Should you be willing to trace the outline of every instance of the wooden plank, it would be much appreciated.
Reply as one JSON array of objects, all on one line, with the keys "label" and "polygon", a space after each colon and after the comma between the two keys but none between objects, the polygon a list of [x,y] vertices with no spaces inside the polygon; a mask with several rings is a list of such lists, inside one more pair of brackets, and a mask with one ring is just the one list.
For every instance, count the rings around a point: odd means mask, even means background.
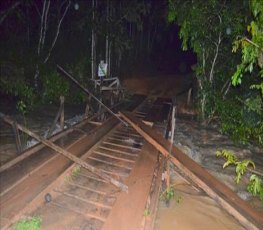
[{"label": "wooden plank", "polygon": [[103,160],[97,158],[92,156],[90,156],[87,158],[104,164],[118,167],[126,169],[131,170],[131,167],[125,166],[120,165],[118,164]]},{"label": "wooden plank", "polygon": [[21,141],[19,133],[17,126],[17,124],[15,121],[12,125],[12,126],[14,133],[16,145],[17,152],[19,155],[22,151],[22,148]]},{"label": "wooden plank", "polygon": [[135,163],[135,160],[132,160],[120,157],[115,156],[105,153],[98,151],[94,151],[95,154],[103,156],[114,159],[127,162],[131,163]]},{"label": "wooden plank", "polygon": [[[27,149],[21,153],[22,154],[12,160],[9,161],[0,167],[0,173],[10,168],[16,164],[20,162],[30,156],[34,154],[38,151],[45,147],[45,145],[40,142],[40,143],[37,144]],[[86,124],[89,121],[86,119],[84,120],[72,127],[62,132],[60,132],[56,134],[49,139],[50,141],[54,142],[63,136],[68,134],[74,130],[76,130],[80,127]],[[82,131],[83,132],[86,134],[87,134],[86,132]],[[78,130],[78,131],[82,132],[79,130]]]},{"label": "wooden plank", "polygon": [[54,205],[53,206],[61,208],[62,210],[66,210],[65,209],[71,212],[73,212],[83,216],[84,218],[89,219],[95,219],[102,222],[104,222],[107,220],[104,218],[102,218],[99,216],[88,213],[84,213],[75,208],[69,207],[68,207],[57,202],[52,201],[52,202],[48,204],[50,205]]},{"label": "wooden plank", "polygon": [[[67,164],[69,163],[67,158],[60,154],[56,154],[51,162],[45,167],[41,167],[42,170],[29,174],[29,180],[33,181],[33,185],[30,181],[31,188],[27,186],[28,182],[21,183],[11,191],[11,193],[6,194],[7,196],[1,198],[0,206],[0,210],[5,211],[6,215],[1,211],[1,217],[8,216],[8,220],[4,224],[1,218],[0,226],[0,229],[10,229],[11,224],[15,223],[22,215],[26,215],[33,212],[40,204],[44,204],[45,200],[43,198],[47,193],[51,193],[53,200],[56,195],[53,190],[61,186],[65,182],[65,178],[72,175],[72,171],[76,166],[76,164],[72,164],[69,167],[65,165],[65,161]],[[81,159],[85,160],[95,148],[99,145],[98,141],[116,125],[117,120],[111,117],[102,127],[98,127],[93,130],[91,134],[86,136],[77,142],[67,147],[68,151],[78,155],[84,152],[86,152],[85,154],[81,156]],[[78,174],[87,178],[87,179],[96,180],[104,183],[108,183],[107,181],[99,178],[100,177],[95,178],[94,173],[89,176],[85,175],[81,175],[82,173]],[[86,171],[87,170],[81,167],[81,171]],[[43,180],[43,176],[41,175],[45,175],[46,179]],[[87,152],[86,151],[90,148],[92,148]],[[49,185],[46,187],[47,183]],[[67,169],[64,167],[68,167]],[[15,202],[15,206],[13,205]]]},{"label": "wooden plank", "polygon": [[77,195],[66,192],[65,192],[55,189],[54,192],[56,192],[62,195],[78,200],[83,202],[88,203],[90,204],[101,208],[109,209],[113,208],[111,206],[103,204],[103,203],[96,202],[91,200],[88,199],[90,198],[84,198]]},{"label": "wooden plank", "polygon": [[127,230],[140,229],[141,224],[142,222],[148,195],[150,191],[152,179],[153,177],[157,160],[158,151],[152,147],[149,143],[145,143],[137,162],[132,171],[130,175],[125,182],[129,187],[129,193],[121,193],[118,195],[113,207],[103,227],[103,230],[116,229]]},{"label": "wooden plank", "polygon": [[133,150],[138,151],[142,148],[140,148],[135,147],[119,144],[118,144],[111,142],[107,141],[103,141],[103,144],[107,144],[113,146],[124,148]]},{"label": "wooden plank", "polygon": [[121,116],[150,143],[157,149],[165,156],[169,156],[171,160],[181,172],[201,189],[206,192],[209,196],[218,202],[221,207],[222,207],[239,221],[245,228],[250,229],[263,229],[263,215],[259,212],[252,208],[248,203],[243,200],[234,192],[224,184],[217,179],[217,178],[213,176],[193,160],[177,148],[175,146],[171,146],[171,143],[167,140],[163,138],[161,134],[155,131],[144,124],[130,112],[121,112]]},{"label": "wooden plank", "polygon": [[60,126],[63,131],[64,127],[64,98],[62,95],[60,98],[60,107],[52,124],[49,130],[48,131],[47,137],[50,137],[53,131],[54,131],[59,118],[60,118]]},{"label": "wooden plank", "polygon": [[162,175],[164,167],[165,160],[164,157],[160,157],[157,165],[156,166],[154,174],[155,175],[152,182],[151,189],[151,190],[147,199],[147,203],[145,209],[146,207],[149,211],[150,215],[148,216],[144,216],[141,226],[140,230],[153,230],[157,214],[158,208],[158,203],[160,196],[161,189]]},{"label": "wooden plank", "polygon": [[[119,181],[116,180],[95,167],[91,165],[79,158],[50,141],[34,133],[25,127],[19,124],[17,124],[18,129],[19,129],[36,139],[57,152],[63,155],[74,162],[78,164],[84,168],[88,169],[88,170],[104,179],[116,186],[120,188],[124,191],[128,191],[128,187]],[[2,113],[0,111],[0,118],[1,118],[6,122],[10,124],[14,123],[13,122],[13,121]]]},{"label": "wooden plank", "polygon": [[71,181],[67,182],[68,184],[74,187],[75,187],[85,190],[93,192],[101,195],[105,196],[108,195],[104,192],[97,190],[93,189],[89,187],[78,184],[74,182],[69,182]]},{"label": "wooden plank", "polygon": [[133,157],[137,157],[138,155],[138,153],[132,153],[128,152],[115,149],[110,148],[103,146],[99,146],[98,148],[113,152],[118,153],[129,156]]}]

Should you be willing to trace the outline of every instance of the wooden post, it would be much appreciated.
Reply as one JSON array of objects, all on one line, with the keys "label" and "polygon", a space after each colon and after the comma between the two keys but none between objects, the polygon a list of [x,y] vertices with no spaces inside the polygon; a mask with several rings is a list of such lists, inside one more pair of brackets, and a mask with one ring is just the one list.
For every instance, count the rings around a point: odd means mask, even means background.
[{"label": "wooden post", "polygon": [[93,94],[86,88],[82,85],[74,78],[61,67],[58,64],[57,67],[60,73],[63,73],[63,76],[66,76],[72,81],[86,93],[91,96],[94,100],[100,104],[100,106],[103,106],[108,112],[114,116],[122,123],[127,127],[128,125],[126,122],[121,119],[109,108],[103,103]]},{"label": "wooden post", "polygon": [[[100,170],[89,164],[83,160],[79,158],[50,141],[36,134],[25,127],[19,124],[17,124],[17,128],[26,133],[37,140],[41,142],[52,149],[66,157],[72,161],[78,164],[84,168],[95,174],[124,191],[128,191],[128,187],[124,184],[119,181],[116,180],[108,175],[104,173]],[[9,118],[2,113],[0,111],[0,118],[1,118],[6,122],[12,125],[14,121]]]},{"label": "wooden post", "polygon": [[60,96],[60,107],[58,113],[57,113],[55,118],[53,122],[51,127],[48,132],[47,137],[50,137],[56,126],[56,122],[57,124],[59,117],[60,119],[60,126],[62,129],[63,131],[64,127],[64,96]]},{"label": "wooden post", "polygon": [[263,215],[252,207],[247,202],[243,200],[233,191],[189,157],[180,150],[174,146],[172,146],[172,150],[170,153],[171,143],[164,139],[160,133],[155,132],[147,126],[137,118],[131,113],[125,112],[121,112],[120,114],[122,118],[126,120],[132,127],[165,156],[170,155],[170,161],[177,167],[184,177],[204,191],[219,204],[223,208],[230,214],[236,218],[246,229],[263,229]]},{"label": "wooden post", "polygon": [[170,138],[171,142],[172,144],[174,140],[175,125],[176,118],[175,120],[176,105],[175,102],[176,101],[174,98],[173,103],[172,116],[171,121],[172,125],[171,123],[171,140]]},{"label": "wooden post", "polygon": [[190,88],[188,91],[187,102],[187,106],[191,106],[190,105],[192,94],[192,92],[193,88]]},{"label": "wooden post", "polygon": [[169,190],[166,192],[169,192],[170,188],[170,163],[169,159],[172,151],[173,142],[174,140],[175,124],[175,118],[176,104],[175,106],[176,99],[174,99],[173,102],[172,112],[171,119],[171,135],[170,140],[171,144],[169,152],[171,153],[167,156],[165,157],[167,158],[166,165],[167,176],[166,181],[167,190]]},{"label": "wooden post", "polygon": [[87,99],[85,110],[85,118],[88,118],[91,108],[91,104],[90,106],[91,102],[91,96],[89,95]]},{"label": "wooden post", "polygon": [[60,124],[61,130],[64,130],[64,103],[65,99],[64,96],[60,96],[60,105],[61,109],[60,120]]},{"label": "wooden post", "polygon": [[15,122],[12,123],[12,129],[13,127],[14,134],[16,145],[17,152],[19,155],[22,151],[22,148],[21,141],[18,128],[17,127],[17,123]]}]

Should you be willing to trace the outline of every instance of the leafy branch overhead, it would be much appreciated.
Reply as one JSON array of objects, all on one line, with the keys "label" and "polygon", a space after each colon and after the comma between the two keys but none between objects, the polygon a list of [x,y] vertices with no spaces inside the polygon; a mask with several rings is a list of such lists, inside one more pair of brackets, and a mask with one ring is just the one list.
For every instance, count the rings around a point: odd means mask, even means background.
[{"label": "leafy branch overhead", "polygon": [[[243,36],[245,37],[240,38],[233,42],[233,47],[232,51],[237,53],[237,50],[241,49],[242,55],[242,59],[241,63],[237,67],[237,69],[232,78],[232,82],[234,86],[241,84],[243,75],[247,72],[251,74],[254,70],[261,79],[263,78],[263,0],[258,1],[250,1],[250,6],[253,18],[251,22],[247,27],[248,36]],[[263,96],[263,80],[251,86],[252,89],[256,89],[260,90]]]},{"label": "leafy branch overhead", "polygon": [[[230,135],[236,141],[243,143],[247,143],[251,141],[263,145],[263,84],[262,80],[263,72],[262,68],[263,60],[263,54],[262,50],[263,42],[263,0],[253,1],[219,1],[209,0],[205,1],[189,0],[168,0],[167,22],[171,23],[175,23],[179,26],[182,45],[182,49],[186,50],[190,49],[196,54],[197,62],[192,68],[194,71],[197,82],[198,98],[198,106],[201,114],[201,118],[205,124],[215,121],[221,125],[221,131]],[[243,78],[244,74],[252,76]],[[240,84],[242,80],[245,84]]]}]

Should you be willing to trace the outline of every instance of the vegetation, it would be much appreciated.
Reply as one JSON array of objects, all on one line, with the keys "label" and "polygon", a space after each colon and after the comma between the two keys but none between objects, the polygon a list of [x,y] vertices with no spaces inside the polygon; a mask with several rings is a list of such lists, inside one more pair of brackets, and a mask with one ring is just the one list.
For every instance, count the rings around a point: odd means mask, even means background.
[{"label": "vegetation", "polygon": [[[243,143],[254,141],[262,145],[263,129],[263,119],[262,70],[263,20],[263,1],[221,1],[211,0],[203,2],[199,1],[169,0],[168,15],[167,19],[170,23],[175,22],[180,26],[180,35],[183,49],[191,49],[197,54],[197,63],[193,68],[198,82],[199,98],[199,107],[202,115],[202,119],[208,123],[215,119],[220,122],[222,132],[230,134],[234,139]],[[247,37],[243,35],[247,33]]]},{"label": "vegetation", "polygon": [[13,229],[16,230],[40,230],[41,225],[42,221],[43,220],[39,217],[33,217],[31,218],[27,218],[19,220],[14,226]]},{"label": "vegetation", "polygon": [[[76,77],[79,82],[88,88],[92,88],[92,78],[94,74],[94,66],[102,59],[106,60],[109,65],[110,75],[117,76],[123,71],[128,72],[134,69],[134,63],[146,63],[141,60],[155,61],[161,59],[169,39],[173,40],[177,30],[172,30],[173,26],[165,22],[166,2],[158,1],[154,2],[146,1],[97,0],[73,2],[69,0],[61,1],[53,1],[45,0],[37,2],[30,0],[23,1],[15,0],[13,1],[0,1],[0,24],[2,35],[0,39],[0,65],[1,69],[0,84],[1,94],[10,95],[16,100],[18,110],[24,113],[39,103],[59,103],[59,96],[65,96],[66,102],[80,103],[86,100],[85,95],[56,73],[56,63],[60,64]],[[217,120],[221,125],[221,132],[230,134],[233,139],[242,143],[255,142],[263,145],[263,85],[262,81],[263,51],[263,18],[263,1],[227,1],[209,0],[205,1],[191,0],[167,0],[168,10],[168,22],[177,24],[174,28],[178,27],[183,50],[193,50],[198,61],[193,67],[197,81],[199,94],[198,99],[202,120],[207,123]],[[172,55],[176,56],[180,54],[176,51]]]},{"label": "vegetation", "polygon": [[247,186],[247,190],[252,194],[255,196],[259,196],[260,199],[263,200],[263,183],[262,178],[263,174],[259,173],[253,169],[256,167],[254,162],[250,160],[246,159],[241,161],[239,161],[233,153],[227,150],[223,150],[221,151],[217,151],[216,155],[218,156],[216,157],[221,157],[225,158],[226,162],[224,163],[223,168],[225,168],[232,165],[235,166],[235,170],[236,174],[235,180],[237,184],[239,183],[242,177],[245,173],[246,171],[250,171],[252,173],[250,176],[249,182]]},{"label": "vegetation", "polygon": [[[100,59],[107,59],[112,75],[119,74],[122,62],[136,60],[139,54],[148,52],[138,52],[148,46],[141,43],[141,33],[146,34],[143,29],[143,17],[149,13],[149,4],[139,1],[105,1],[101,0],[73,2],[69,0],[61,1],[55,1],[45,0],[37,2],[32,0],[1,1],[0,6],[0,25],[2,35],[0,39],[1,50],[0,55],[1,78],[0,83],[1,93],[15,97],[20,111],[24,112],[31,109],[38,103],[57,103],[60,96],[65,96],[67,102],[82,102],[86,99],[76,87],[71,87],[69,83],[56,73],[56,63],[62,65],[76,77],[79,82],[86,86],[92,86],[90,80],[92,76],[91,64],[97,65]],[[94,34],[95,52],[91,51]]]},{"label": "vegetation", "polygon": [[146,217],[150,216],[150,212],[149,208],[145,208],[143,216]]},{"label": "vegetation", "polygon": [[65,178],[65,182],[68,182],[66,183],[70,182],[80,174],[81,167],[78,165],[74,167],[71,172],[70,175],[66,176]]}]

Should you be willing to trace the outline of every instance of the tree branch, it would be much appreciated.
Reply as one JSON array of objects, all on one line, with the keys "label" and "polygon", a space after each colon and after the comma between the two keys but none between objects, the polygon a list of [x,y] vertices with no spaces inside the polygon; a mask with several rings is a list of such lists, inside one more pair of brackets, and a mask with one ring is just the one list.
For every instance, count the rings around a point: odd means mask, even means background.
[{"label": "tree branch", "polygon": [[41,16],[41,20],[40,27],[41,25],[40,32],[39,40],[38,44],[38,48],[37,52],[38,56],[40,55],[41,43],[42,43],[43,31],[43,24],[45,12],[46,4],[46,0],[45,0],[43,4],[43,7]]},{"label": "tree branch", "polygon": [[9,14],[9,13],[19,6],[21,2],[15,2],[12,6],[5,10],[4,10],[0,13],[1,15],[0,22],[0,26],[6,18]]},{"label": "tree branch", "polygon": [[60,32],[60,28],[63,20],[69,8],[71,2],[69,1],[68,0],[68,5],[67,5],[63,14],[60,20],[59,21],[57,28],[56,34],[53,41],[48,53],[44,61],[45,64],[48,60],[54,47],[57,40],[58,36]]},{"label": "tree branch", "polygon": [[[219,47],[221,43],[222,39],[222,33],[220,30],[217,43],[215,43],[216,49],[214,58],[212,64],[210,73],[209,78],[211,84],[213,80],[214,70],[215,65],[218,55],[219,51]],[[222,19],[220,15],[218,15],[220,21],[220,25],[222,23]]]},{"label": "tree branch", "polygon": [[41,14],[38,7],[35,2],[33,2],[34,6],[35,7],[38,14],[41,19]]},{"label": "tree branch", "polygon": [[44,17],[44,25],[43,36],[42,40],[41,49],[43,49],[45,41],[46,34],[47,28],[47,20],[48,16],[47,18],[48,14],[50,5],[50,0],[48,0],[48,1]]}]

